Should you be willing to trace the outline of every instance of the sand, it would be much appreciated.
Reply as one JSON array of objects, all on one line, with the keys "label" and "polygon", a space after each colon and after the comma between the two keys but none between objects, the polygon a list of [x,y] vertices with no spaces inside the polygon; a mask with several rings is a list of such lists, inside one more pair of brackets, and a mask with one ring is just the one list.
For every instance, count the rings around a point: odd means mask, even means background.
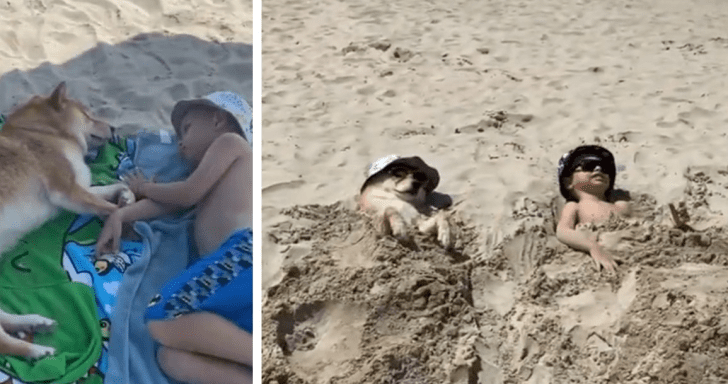
[{"label": "sand", "polygon": [[[267,0],[263,2],[263,325],[263,383],[648,383],[728,383],[728,235],[725,230],[728,201],[727,107],[728,10],[721,1],[497,1],[302,2]],[[452,194],[459,203],[451,212],[459,230],[456,251],[446,253],[429,238],[419,238],[420,251],[410,250],[387,238],[378,238],[357,213],[354,201],[369,162],[391,153],[420,156],[441,173],[440,192]],[[624,260],[616,277],[595,271],[589,257],[557,242],[553,229],[562,201],[556,183],[556,161],[565,151],[584,143],[604,145],[614,153],[618,165],[617,186],[633,194],[636,218],[611,221],[596,228],[605,246]],[[666,206],[675,203],[693,230],[677,229]]]},{"label": "sand", "polygon": [[118,128],[122,134],[132,133],[140,129],[172,129],[169,114],[175,102],[180,99],[200,97],[215,91],[227,90],[239,93],[250,103],[252,99],[252,2],[205,0],[190,2],[171,0],[84,1],[76,0],[9,0],[0,5],[0,112],[6,113],[35,94],[49,94],[60,81],[66,81],[71,96],[90,106],[92,111]]}]

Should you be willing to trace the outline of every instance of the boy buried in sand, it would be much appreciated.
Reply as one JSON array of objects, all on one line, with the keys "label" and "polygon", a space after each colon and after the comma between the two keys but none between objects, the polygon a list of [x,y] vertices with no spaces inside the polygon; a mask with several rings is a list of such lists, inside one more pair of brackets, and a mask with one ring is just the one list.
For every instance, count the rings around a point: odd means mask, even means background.
[{"label": "boy buried in sand", "polygon": [[578,147],[562,156],[558,165],[558,177],[561,194],[566,198],[567,202],[562,211],[556,232],[557,238],[565,244],[578,250],[588,252],[597,264],[597,269],[601,265],[612,273],[616,268],[616,264],[613,258],[597,241],[596,235],[580,229],[581,224],[596,224],[606,221],[613,215],[629,215],[629,203],[616,195],[613,189],[616,169],[613,155],[603,147],[592,145],[586,145]]},{"label": "boy buried in sand", "polygon": [[171,120],[177,134],[180,153],[197,167],[185,181],[163,184],[146,180],[143,175],[133,174],[125,178],[135,195],[144,199],[118,210],[107,219],[98,241],[97,253],[118,252],[122,223],[154,217],[190,206],[196,206],[194,236],[201,258],[167,284],[152,301],[145,314],[150,333],[162,346],[156,356],[160,366],[167,375],[179,381],[190,383],[252,383],[252,247],[252,150],[228,100],[218,99],[216,103],[206,99],[179,101],[174,107]]}]

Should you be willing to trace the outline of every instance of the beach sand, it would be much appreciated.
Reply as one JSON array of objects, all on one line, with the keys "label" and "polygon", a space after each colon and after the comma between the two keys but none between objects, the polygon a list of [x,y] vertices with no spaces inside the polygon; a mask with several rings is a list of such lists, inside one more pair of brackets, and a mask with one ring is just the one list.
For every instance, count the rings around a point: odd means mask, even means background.
[{"label": "beach sand", "polygon": [[[264,0],[263,5],[263,377],[263,383],[593,383],[715,383],[728,382],[728,235],[725,230],[728,209],[727,94],[728,10],[721,1],[686,2],[674,1],[434,1],[365,2]],[[421,251],[412,251],[387,238],[379,239],[356,212],[355,198],[369,162],[387,154],[418,155],[441,172],[438,191],[454,195],[457,204],[453,211],[459,242],[454,252],[444,252],[431,239],[419,238]],[[581,144],[600,144],[614,152],[618,169],[616,186],[632,193],[637,217],[611,221],[597,228],[606,247],[624,259],[616,277],[594,270],[590,257],[560,244],[553,235],[557,213],[563,202],[556,183],[556,165],[561,154]],[[666,204],[675,203],[695,232],[676,229]]]},{"label": "beach sand", "polygon": [[139,129],[172,129],[168,116],[176,100],[200,97],[215,91],[227,90],[239,93],[250,103],[252,99],[252,2],[207,0],[188,2],[172,0],[135,0],[90,2],[86,1],[10,0],[0,5],[0,112],[7,114],[13,107],[36,94],[49,94],[60,81],[66,81],[71,96],[90,106],[92,111],[125,133],[132,133]]}]

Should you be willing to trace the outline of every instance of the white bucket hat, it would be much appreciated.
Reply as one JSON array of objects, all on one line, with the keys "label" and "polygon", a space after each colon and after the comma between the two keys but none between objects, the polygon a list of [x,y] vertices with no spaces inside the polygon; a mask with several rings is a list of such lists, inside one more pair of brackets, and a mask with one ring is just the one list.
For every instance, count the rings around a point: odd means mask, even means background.
[{"label": "white bucket hat", "polygon": [[252,146],[252,109],[242,97],[232,92],[223,91],[210,94],[201,99],[187,100],[179,101],[174,107],[171,116],[171,122],[179,136],[179,127],[185,115],[192,109],[198,107],[210,107],[221,110],[232,116],[234,121],[238,123],[237,129]]},{"label": "white bucket hat", "polygon": [[422,171],[427,177],[427,183],[425,186],[425,190],[429,193],[433,192],[439,183],[439,174],[436,169],[429,166],[418,156],[406,157],[402,157],[395,154],[391,154],[378,159],[369,165],[366,174],[366,179],[362,186],[360,191],[363,191],[368,184],[372,177],[396,165],[403,165]]}]

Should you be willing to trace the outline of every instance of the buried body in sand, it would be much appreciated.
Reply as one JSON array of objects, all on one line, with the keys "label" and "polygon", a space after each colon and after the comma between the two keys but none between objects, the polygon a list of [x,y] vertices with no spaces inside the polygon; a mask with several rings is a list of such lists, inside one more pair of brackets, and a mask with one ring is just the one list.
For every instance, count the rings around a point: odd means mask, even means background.
[{"label": "buried body in sand", "polygon": [[[370,164],[359,197],[359,205],[362,212],[371,219],[379,235],[391,235],[404,244],[415,246],[409,232],[411,227],[417,228],[420,233],[434,235],[445,249],[450,249],[454,244],[446,211],[437,202],[434,190],[439,182],[439,175],[436,169],[429,166],[419,157],[403,157],[390,155],[381,158]],[[556,234],[559,240],[572,248],[590,253],[598,269],[602,267],[613,273],[617,266],[614,258],[599,239],[595,226],[613,217],[628,217],[631,213],[626,191],[614,191],[616,168],[613,155],[605,148],[595,145],[582,145],[561,156],[558,167],[558,178],[561,193],[567,201],[561,213]],[[614,246],[614,236],[606,236],[613,240],[606,242]]]},{"label": "buried body in sand", "polygon": [[[287,221],[275,226],[269,237],[289,259],[280,280],[268,289],[263,307],[263,383],[397,383],[577,383],[712,382],[728,376],[720,369],[728,364],[728,323],[725,319],[725,294],[728,290],[728,236],[719,228],[701,234],[709,241],[693,242],[691,234],[662,224],[666,211],[647,195],[636,195],[629,205],[616,194],[605,195],[615,176],[606,151],[577,151],[562,163],[562,176],[568,167],[574,167],[573,178],[564,177],[564,187],[578,193],[591,192],[601,198],[580,197],[562,217],[571,220],[572,232],[608,253],[625,258],[619,274],[605,274],[593,270],[585,252],[560,243],[549,228],[561,216],[548,217],[548,203],[540,204],[526,216],[513,215],[524,226],[484,251],[473,226],[447,210],[455,245],[448,251],[437,242],[434,233],[417,233],[417,223],[406,222],[419,247],[410,247],[390,235],[382,237],[369,224],[373,216],[360,215],[345,204],[297,206],[282,211]],[[599,230],[598,240],[589,230]]]},{"label": "buried body in sand", "polygon": [[405,244],[414,244],[409,233],[410,226],[416,226],[421,234],[433,234],[446,250],[454,245],[446,212],[440,209],[444,205],[436,201],[434,190],[439,182],[439,175],[436,169],[429,166],[419,157],[400,157],[396,155],[389,155],[375,161],[368,167],[367,178],[361,188],[359,203],[361,211],[373,220],[375,227],[381,235],[392,235]]},{"label": "buried body in sand", "polygon": [[602,147],[594,145],[584,145],[576,148],[563,155],[559,161],[558,170],[558,179],[561,193],[567,201],[561,213],[558,223],[556,235],[559,240],[573,248],[587,252],[592,256],[598,268],[602,266],[609,271],[616,270],[616,264],[613,258],[599,241],[597,234],[591,230],[591,226],[608,220],[612,215],[623,216],[628,216],[630,212],[629,204],[624,195],[614,191],[614,182],[616,174],[616,168],[613,155],[609,151]]},{"label": "buried body in sand", "polygon": [[[446,250],[453,246],[447,212],[437,205],[434,190],[439,182],[439,173],[416,156],[403,158],[396,155],[382,157],[369,165],[367,175],[359,196],[359,205],[362,212],[371,219],[376,230],[382,235],[391,235],[404,244],[415,245],[409,232],[412,226],[421,233],[434,235]],[[602,267],[611,272],[615,271],[617,265],[613,257],[599,240],[594,226],[604,222],[614,216],[627,217],[631,214],[627,192],[614,190],[616,168],[613,155],[605,148],[594,145],[583,145],[563,155],[559,161],[558,176],[560,191],[567,201],[560,215],[556,235],[561,242],[575,249],[590,253],[598,269]]]}]

